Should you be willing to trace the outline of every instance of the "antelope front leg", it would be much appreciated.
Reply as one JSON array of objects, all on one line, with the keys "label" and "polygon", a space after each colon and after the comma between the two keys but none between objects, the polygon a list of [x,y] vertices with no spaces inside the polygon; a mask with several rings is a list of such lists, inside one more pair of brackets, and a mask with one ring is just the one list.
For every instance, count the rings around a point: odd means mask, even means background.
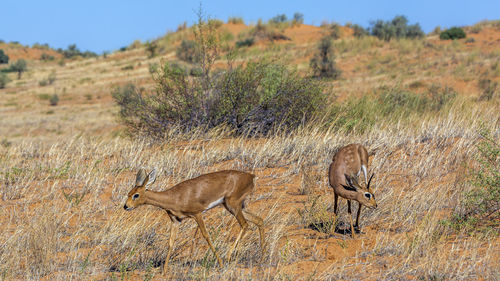
[{"label": "antelope front leg", "polygon": [[351,234],[351,235],[353,239],[355,238],[354,229],[352,218],[351,209],[351,200],[347,200],[348,206],[348,213],[350,222]]},{"label": "antelope front leg", "polygon": [[338,195],[336,194],[334,194],[334,217],[330,231],[332,235],[333,233],[334,235],[336,227],[337,211]]},{"label": "antelope front leg", "polygon": [[223,267],[223,265],[222,261],[218,255],[214,247],[211,242],[207,231],[204,224],[201,214],[196,214],[194,217],[199,227],[200,231],[204,237],[208,244],[211,249],[216,257],[221,268]]},{"label": "antelope front leg", "polygon": [[167,273],[168,267],[168,263],[172,252],[173,246],[174,241],[178,230],[179,224],[179,223],[172,220],[171,225],[169,243],[169,248],[167,254],[167,255],[163,268],[163,273],[164,275]]},{"label": "antelope front leg", "polygon": [[357,213],[355,225],[355,229],[356,227],[361,233],[361,230],[359,224],[359,219],[361,211],[362,206],[361,203],[358,203],[359,207]]}]

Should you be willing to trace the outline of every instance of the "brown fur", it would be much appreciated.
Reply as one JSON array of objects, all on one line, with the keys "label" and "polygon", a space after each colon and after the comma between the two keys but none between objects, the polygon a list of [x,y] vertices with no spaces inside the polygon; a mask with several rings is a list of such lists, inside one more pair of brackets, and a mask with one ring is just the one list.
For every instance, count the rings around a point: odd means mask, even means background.
[{"label": "brown fur", "polygon": [[233,170],[222,171],[206,174],[200,176],[180,183],[167,190],[159,192],[147,190],[146,186],[150,184],[150,175],[155,176],[153,172],[146,176],[144,171],[140,170],[137,175],[136,186],[129,192],[127,201],[124,207],[127,211],[141,205],[147,204],[159,207],[165,210],[169,216],[172,222],[171,233],[169,243],[169,248],[163,271],[166,272],[168,262],[175,237],[178,227],[178,223],[185,218],[194,218],[198,224],[199,229],[217,258],[220,265],[222,267],[222,262],[211,242],[205,228],[201,213],[209,208],[210,204],[222,199],[221,203],[238,221],[242,229],[228,255],[229,260],[232,253],[245,233],[248,226],[247,220],[257,225],[259,229],[260,235],[261,248],[263,252],[264,239],[263,220],[259,217],[243,209],[243,203],[246,197],[254,189],[254,175],[249,173]]},{"label": "brown fur", "polygon": [[[360,144],[350,144],[341,148],[340,148],[334,156],[331,164],[329,168],[329,183],[334,191],[334,211],[337,216],[337,202],[339,196],[348,200],[348,211],[351,221],[351,230],[353,238],[354,236],[354,227],[359,228],[359,218],[362,204],[368,207],[377,207],[377,205],[373,195],[368,188],[369,186],[363,187],[358,184],[357,177],[361,170],[361,166],[364,165],[368,170],[368,153],[365,147]],[[353,228],[351,214],[351,200],[356,200],[359,204],[359,206],[357,214],[356,223]],[[370,198],[366,198],[366,193],[370,193]],[[347,180],[346,176],[353,180],[350,181]],[[343,186],[352,187],[347,189]]]}]

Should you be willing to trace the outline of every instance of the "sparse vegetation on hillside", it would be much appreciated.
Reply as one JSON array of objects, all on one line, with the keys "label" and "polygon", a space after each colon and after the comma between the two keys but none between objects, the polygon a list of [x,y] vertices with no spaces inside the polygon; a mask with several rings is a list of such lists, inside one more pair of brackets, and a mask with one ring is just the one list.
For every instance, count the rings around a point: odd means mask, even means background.
[{"label": "sparse vegetation on hillside", "polygon": [[66,58],[69,59],[79,56],[85,58],[97,57],[98,56],[96,53],[89,51],[81,52],[76,45],[77,44],[72,44],[71,46],[70,44],[66,50],[60,49],[56,50],[60,53]]},{"label": "sparse vegetation on hillside", "polygon": [[182,40],[181,44],[179,46],[176,51],[176,56],[180,59],[187,62],[191,63],[195,63],[198,62],[199,56],[198,52],[199,52],[198,46],[196,41],[192,40]]},{"label": "sparse vegetation on hillside", "polygon": [[227,21],[228,23],[235,24],[244,24],[244,21],[242,17],[229,17]]},{"label": "sparse vegetation on hillside", "polygon": [[43,79],[39,81],[39,85],[42,86],[52,85],[55,81],[56,79],[56,75],[54,71],[50,73],[47,78]]},{"label": "sparse vegetation on hillside", "polygon": [[21,79],[23,73],[28,70],[27,66],[27,62],[23,59],[20,59],[10,65],[9,70],[13,72],[17,72],[18,74],[18,79]]},{"label": "sparse vegetation on hillside", "polygon": [[304,15],[301,13],[298,12],[294,13],[292,21],[292,25],[299,25],[304,23]]},{"label": "sparse vegetation on hillside", "polygon": [[404,16],[396,16],[393,20],[389,21],[378,20],[371,23],[371,34],[377,37],[382,40],[389,41],[392,39],[405,38],[420,38],[425,35],[418,23],[412,25],[408,25],[408,19]]},{"label": "sparse vegetation on hillside", "polygon": [[57,106],[59,102],[59,96],[56,94],[54,94],[50,97],[49,102],[51,106]]},{"label": "sparse vegetation on hillside", "polygon": [[445,40],[452,40],[464,38],[466,37],[466,33],[465,32],[462,28],[457,27],[453,27],[451,28],[446,30],[440,33],[440,39]]},{"label": "sparse vegetation on hillside", "polygon": [[369,30],[365,28],[358,24],[347,24],[346,26],[352,29],[353,31],[353,35],[358,38],[369,35]]},{"label": "sparse vegetation on hillside", "polygon": [[415,115],[419,115],[433,113],[437,113],[450,106],[456,97],[456,92],[451,88],[434,85],[428,89],[427,94],[417,94],[408,90],[397,88],[388,89],[384,87],[378,90],[375,96],[371,97],[367,96],[360,98],[352,98],[343,104],[337,104],[332,107],[329,118],[331,126],[341,131],[363,133],[373,128],[380,121],[391,123],[403,122]]},{"label": "sparse vegetation on hillside", "polygon": [[320,41],[317,52],[311,60],[310,62],[310,66],[313,72],[314,76],[318,77],[331,78],[335,79],[339,78],[341,74],[341,70],[337,67],[335,61],[334,47],[331,36],[326,36]]},{"label": "sparse vegetation on hillside", "polygon": [[4,52],[1,48],[0,51],[0,64],[7,64],[9,62],[9,58]]},{"label": "sparse vegetation on hillside", "polygon": [[157,42],[153,41],[152,42],[148,41],[145,43],[146,51],[147,53],[149,58],[152,58],[156,56],[158,51],[158,46]]},{"label": "sparse vegetation on hillside", "polygon": [[269,42],[273,42],[281,40],[291,40],[283,32],[284,28],[288,27],[288,21],[283,22],[280,20],[286,19],[286,15],[280,15],[276,16],[274,20],[270,20],[267,24],[260,19],[254,27],[244,34],[240,34],[240,37],[236,44],[237,47],[250,46],[257,42],[262,41]]}]

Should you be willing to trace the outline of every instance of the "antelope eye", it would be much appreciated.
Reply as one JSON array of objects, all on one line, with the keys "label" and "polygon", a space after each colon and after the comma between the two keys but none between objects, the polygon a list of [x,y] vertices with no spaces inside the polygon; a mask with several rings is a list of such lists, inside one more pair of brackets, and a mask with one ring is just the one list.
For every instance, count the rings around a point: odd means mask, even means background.
[{"label": "antelope eye", "polygon": [[371,196],[373,196],[369,193],[365,193],[364,195],[367,199],[371,199]]},{"label": "antelope eye", "polygon": [[134,200],[138,198],[139,198],[139,193],[138,195],[137,193],[133,195],[132,198]]}]

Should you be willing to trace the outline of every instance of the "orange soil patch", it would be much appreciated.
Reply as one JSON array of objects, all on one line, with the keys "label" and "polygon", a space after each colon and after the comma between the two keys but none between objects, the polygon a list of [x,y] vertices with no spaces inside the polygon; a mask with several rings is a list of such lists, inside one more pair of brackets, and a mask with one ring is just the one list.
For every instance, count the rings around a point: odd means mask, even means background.
[{"label": "orange soil patch", "polygon": [[4,43],[0,43],[0,49],[4,50],[5,54],[9,56],[9,62],[11,62],[20,59],[37,60],[41,58],[42,54],[46,54],[52,56],[56,59],[62,58],[61,54],[51,49],[42,49],[27,47],[20,45],[16,45]]}]

